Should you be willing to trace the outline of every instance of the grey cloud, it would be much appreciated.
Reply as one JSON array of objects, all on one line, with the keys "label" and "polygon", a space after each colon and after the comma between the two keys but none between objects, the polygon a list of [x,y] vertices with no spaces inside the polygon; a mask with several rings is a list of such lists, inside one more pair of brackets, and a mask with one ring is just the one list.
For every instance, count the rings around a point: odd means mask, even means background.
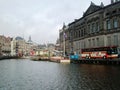
[{"label": "grey cloud", "polygon": [[[23,36],[26,38],[24,39],[28,39],[29,35],[31,35],[32,39],[37,42],[39,43],[54,42],[54,44],[57,38],[58,38],[59,30],[62,26],[63,22],[67,23],[67,24],[73,21],[74,19],[79,18],[80,18],[85,10],[89,7],[91,0],[52,0],[0,0],[0,34],[2,34],[12,36],[14,37],[18,35]],[[101,1],[102,1],[106,4],[109,4],[110,2],[109,0],[92,0],[94,3],[99,5]]]}]

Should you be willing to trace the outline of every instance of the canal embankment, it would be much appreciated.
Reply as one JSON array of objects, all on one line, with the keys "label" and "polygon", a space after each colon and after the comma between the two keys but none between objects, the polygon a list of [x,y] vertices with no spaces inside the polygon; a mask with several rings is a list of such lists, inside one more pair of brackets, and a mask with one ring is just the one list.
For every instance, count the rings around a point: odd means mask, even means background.
[{"label": "canal embankment", "polygon": [[35,57],[31,57],[31,60],[36,61],[47,61],[59,63],[70,63],[83,64],[94,64],[107,65],[120,65],[120,59],[119,58],[113,59],[75,59],[73,60],[68,58],[60,57],[43,57],[33,56]]},{"label": "canal embankment", "polygon": [[70,60],[71,63],[75,63],[78,64],[76,63],[81,64],[96,64],[109,65],[120,65],[120,59],[116,58],[118,59],[84,59],[74,60]]},{"label": "canal embankment", "polygon": [[13,59],[17,59],[21,57],[16,56],[0,56],[0,60]]},{"label": "canal embankment", "polygon": [[51,57],[41,57],[37,56],[33,56],[29,58],[34,61],[47,61],[59,63],[70,63],[70,59],[68,58],[61,57],[57,56]]},{"label": "canal embankment", "polygon": [[[30,58],[30,57],[28,58],[34,61],[47,61],[59,63],[68,63],[83,64],[92,64],[107,65],[120,65],[120,58],[112,59],[85,59],[71,60],[67,58],[59,57],[49,57],[51,58],[45,57],[34,57]],[[12,56],[0,56],[0,60],[13,59],[24,59],[24,57]]]}]

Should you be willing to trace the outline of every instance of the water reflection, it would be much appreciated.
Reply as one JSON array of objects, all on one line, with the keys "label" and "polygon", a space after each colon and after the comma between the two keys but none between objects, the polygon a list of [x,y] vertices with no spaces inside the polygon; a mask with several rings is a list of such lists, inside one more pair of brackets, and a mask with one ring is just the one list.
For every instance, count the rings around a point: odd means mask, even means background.
[{"label": "water reflection", "polygon": [[118,66],[111,66],[97,65],[79,64],[62,64],[50,62],[36,62],[28,60],[3,60],[5,61],[0,61],[0,90],[119,90],[120,88],[120,77],[119,79],[120,73],[120,67]]}]

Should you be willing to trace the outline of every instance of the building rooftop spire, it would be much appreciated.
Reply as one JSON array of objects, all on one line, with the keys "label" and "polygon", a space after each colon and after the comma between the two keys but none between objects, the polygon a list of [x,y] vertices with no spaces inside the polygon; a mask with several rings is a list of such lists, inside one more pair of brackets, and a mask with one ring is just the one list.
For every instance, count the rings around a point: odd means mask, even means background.
[{"label": "building rooftop spire", "polygon": [[103,7],[104,7],[104,5],[102,1],[100,6]]},{"label": "building rooftop spire", "polygon": [[91,0],[91,5],[96,5],[92,2]]},{"label": "building rooftop spire", "polygon": [[31,36],[29,36],[29,38],[28,42],[31,43],[32,43]]}]

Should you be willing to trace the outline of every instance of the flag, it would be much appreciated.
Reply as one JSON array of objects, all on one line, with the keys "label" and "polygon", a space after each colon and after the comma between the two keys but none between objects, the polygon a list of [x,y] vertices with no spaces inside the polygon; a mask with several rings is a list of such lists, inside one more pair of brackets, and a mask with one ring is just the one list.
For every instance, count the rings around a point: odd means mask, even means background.
[{"label": "flag", "polygon": [[67,35],[64,31],[64,36],[63,34],[64,38],[67,38]]}]

